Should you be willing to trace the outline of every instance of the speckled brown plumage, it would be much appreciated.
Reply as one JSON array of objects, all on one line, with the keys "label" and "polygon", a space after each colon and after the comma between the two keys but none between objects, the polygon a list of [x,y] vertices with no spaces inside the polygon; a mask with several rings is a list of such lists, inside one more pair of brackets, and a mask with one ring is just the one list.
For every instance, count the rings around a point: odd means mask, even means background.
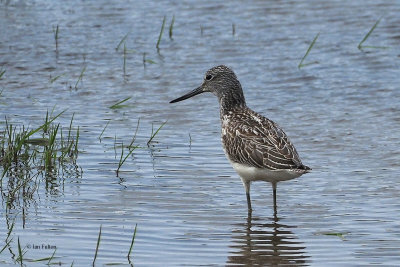
[{"label": "speckled brown plumage", "polygon": [[303,165],[295,148],[281,128],[277,124],[246,107],[242,107],[238,109],[232,109],[221,116],[222,128],[222,132],[221,137],[225,152],[231,161],[258,168],[266,168],[272,170],[289,169],[301,172],[305,172],[310,169]]}]

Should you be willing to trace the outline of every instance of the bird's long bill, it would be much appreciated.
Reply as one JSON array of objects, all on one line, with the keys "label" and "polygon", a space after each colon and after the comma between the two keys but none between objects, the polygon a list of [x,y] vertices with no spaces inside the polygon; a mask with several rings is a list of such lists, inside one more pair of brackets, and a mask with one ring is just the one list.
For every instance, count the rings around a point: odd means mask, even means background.
[{"label": "bird's long bill", "polygon": [[196,95],[200,94],[204,92],[201,86],[184,95],[169,102],[171,103],[175,103],[192,97]]}]

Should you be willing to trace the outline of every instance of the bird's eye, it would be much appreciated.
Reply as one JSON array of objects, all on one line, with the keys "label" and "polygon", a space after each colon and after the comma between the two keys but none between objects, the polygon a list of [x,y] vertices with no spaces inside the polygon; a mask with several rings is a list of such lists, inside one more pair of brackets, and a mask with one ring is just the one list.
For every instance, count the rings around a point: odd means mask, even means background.
[{"label": "bird's eye", "polygon": [[210,80],[214,77],[210,74],[209,74],[208,75],[207,74],[205,78],[207,79],[205,80]]}]

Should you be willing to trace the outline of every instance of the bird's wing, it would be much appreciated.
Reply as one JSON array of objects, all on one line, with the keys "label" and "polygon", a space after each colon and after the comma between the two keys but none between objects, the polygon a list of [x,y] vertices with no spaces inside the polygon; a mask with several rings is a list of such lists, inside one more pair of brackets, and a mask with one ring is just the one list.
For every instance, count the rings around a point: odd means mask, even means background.
[{"label": "bird's wing", "polygon": [[232,161],[259,168],[267,168],[272,170],[281,169],[296,169],[304,167],[295,148],[281,128],[274,122],[254,112],[232,116],[229,120],[228,127],[224,127],[225,134],[222,135],[223,142],[229,156]]}]

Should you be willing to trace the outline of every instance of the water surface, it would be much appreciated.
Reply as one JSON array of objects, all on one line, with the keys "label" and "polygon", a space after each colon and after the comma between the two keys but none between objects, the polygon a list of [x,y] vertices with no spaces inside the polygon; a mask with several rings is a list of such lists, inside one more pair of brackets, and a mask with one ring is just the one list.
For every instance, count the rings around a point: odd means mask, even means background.
[{"label": "water surface", "polygon": [[[399,182],[400,104],[399,45],[400,5],[398,1],[240,1],[233,3],[186,1],[12,1],[0,1],[0,69],[6,70],[0,82],[0,126],[4,129],[5,117],[15,124],[36,127],[42,124],[47,110],[57,113],[67,109],[56,122],[66,129],[74,113],[74,129],[80,128],[79,154],[76,169],[58,178],[51,188],[45,188],[43,181],[31,199],[6,211],[6,196],[2,193],[0,244],[2,249],[11,224],[15,222],[11,235],[12,240],[0,256],[0,265],[13,266],[18,256],[17,238],[25,250],[25,263],[29,266],[41,266],[47,263],[28,261],[51,256],[57,247],[53,261],[68,266],[86,266],[93,261],[100,225],[103,233],[95,265],[129,265],[127,255],[135,225],[138,227],[130,262],[138,266],[259,265],[380,265],[400,265],[400,189]],[[206,69],[218,64],[225,64],[233,68],[242,84],[248,105],[278,123],[291,138],[305,164],[313,168],[312,173],[278,185],[278,218],[273,217],[271,185],[255,182],[252,187],[253,215],[248,217],[244,190],[240,180],[225,158],[220,144],[218,103],[214,96],[205,94],[174,105],[167,102],[200,85]],[[125,162],[117,176],[120,146],[131,142],[139,117],[140,123],[135,143],[141,146]],[[319,62],[298,70],[297,66],[317,32],[321,34],[305,62]],[[387,47],[358,50],[357,45],[380,17],[381,21],[364,45]],[[124,76],[122,47],[114,49],[127,33],[125,46],[128,50]],[[164,14],[166,18],[166,27],[158,52],[155,47]],[[150,146],[146,145],[153,125],[157,128],[167,121]],[[112,104],[131,96],[122,109],[109,109]],[[53,28],[59,24],[58,48],[56,51]],[[173,40],[168,38],[168,28],[174,14]],[[143,53],[152,61],[143,66]],[[76,82],[86,66],[82,81]]]}]

